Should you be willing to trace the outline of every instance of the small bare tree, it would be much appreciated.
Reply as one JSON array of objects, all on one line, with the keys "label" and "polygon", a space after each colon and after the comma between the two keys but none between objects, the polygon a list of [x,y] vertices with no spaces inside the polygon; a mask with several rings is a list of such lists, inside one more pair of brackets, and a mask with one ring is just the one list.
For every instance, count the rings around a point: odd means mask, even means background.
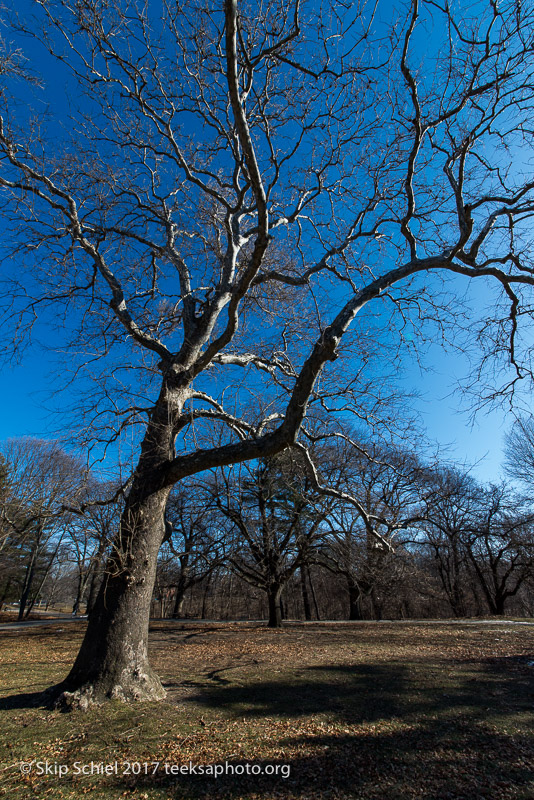
[{"label": "small bare tree", "polygon": [[465,532],[465,546],[469,559],[488,605],[490,613],[496,615],[504,614],[507,601],[515,596],[527,580],[532,577],[534,566],[534,516],[531,509],[526,509],[517,499],[513,497],[505,485],[488,487],[485,492],[484,501],[470,530]]},{"label": "small bare tree", "polygon": [[328,520],[331,535],[325,540],[322,552],[322,562],[332,572],[343,576],[347,587],[349,603],[349,620],[363,619],[362,605],[365,598],[371,597],[373,603],[376,585],[384,582],[384,576],[392,572],[396,548],[401,542],[402,534],[421,518],[418,478],[421,469],[416,457],[402,449],[343,440],[337,457],[344,461],[343,478],[346,499],[341,498],[334,506]]},{"label": "small bare tree", "polygon": [[508,432],[505,439],[505,468],[509,475],[519,481],[531,491],[534,486],[534,419],[530,417],[522,417],[517,420]]},{"label": "small bare tree", "polygon": [[221,562],[221,550],[220,545],[221,531],[218,526],[209,491],[204,485],[187,481],[180,484],[180,491],[171,492],[166,511],[166,521],[168,528],[168,534],[166,538],[167,556],[165,560],[166,574],[166,586],[173,590],[171,616],[176,619],[182,617],[185,598],[187,590],[208,578]]},{"label": "small bare tree", "polygon": [[[79,613],[80,605],[85,597],[87,616],[91,613],[96,597],[98,587],[101,581],[105,557],[111,546],[120,517],[120,507],[116,486],[110,482],[100,482],[89,476],[80,501],[85,513],[72,515],[66,530],[66,538],[68,559],[75,565],[77,576],[77,585],[73,605],[73,615]],[[108,499],[115,496],[116,500]]]},{"label": "small bare tree", "polygon": [[424,545],[430,552],[442,586],[453,614],[458,617],[466,616],[468,590],[472,582],[468,569],[468,559],[466,547],[466,538],[483,507],[486,497],[483,488],[467,473],[451,467],[426,471],[422,480],[422,487],[425,498],[423,515],[424,519],[420,527],[423,534]]}]

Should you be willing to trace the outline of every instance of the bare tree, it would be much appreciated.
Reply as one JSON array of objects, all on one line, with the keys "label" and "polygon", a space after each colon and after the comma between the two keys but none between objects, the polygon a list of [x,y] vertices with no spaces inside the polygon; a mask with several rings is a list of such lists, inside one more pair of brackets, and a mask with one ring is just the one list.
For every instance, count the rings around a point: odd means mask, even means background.
[{"label": "bare tree", "polygon": [[534,419],[530,416],[517,419],[506,435],[504,449],[506,470],[510,476],[520,481],[531,490],[534,485]]},{"label": "bare tree", "polygon": [[[383,582],[383,575],[390,573],[395,559],[394,552],[400,542],[399,536],[421,518],[418,477],[421,470],[417,459],[406,450],[364,443],[344,438],[337,457],[343,461],[343,482],[347,498],[335,504],[328,519],[330,534],[322,549],[322,561],[325,566],[345,579],[349,598],[349,620],[363,619],[363,598],[373,596],[376,585]],[[358,502],[349,502],[353,497]]]},{"label": "bare tree", "polygon": [[85,510],[83,523],[88,535],[92,541],[90,567],[90,579],[87,593],[86,610],[87,615],[90,616],[94,608],[99,589],[104,576],[106,557],[110,552],[119,525],[121,513],[121,495],[114,483],[94,484]]},{"label": "bare tree", "polygon": [[9,524],[7,521],[5,513],[6,505],[6,500],[9,489],[9,471],[4,457],[0,452],[0,507],[2,511],[0,515],[0,554],[9,536]]},{"label": "bare tree", "polygon": [[231,524],[233,547],[230,556],[230,563],[239,576],[252,585],[266,592],[268,607],[268,627],[282,627],[281,595],[283,588],[298,569],[309,560],[310,550],[314,548],[321,533],[321,526],[328,513],[328,505],[323,498],[314,495],[309,479],[302,470],[302,460],[279,457],[264,459],[257,465],[246,465],[237,473],[220,476],[214,488],[214,498],[218,508]]},{"label": "bare tree", "polygon": [[84,598],[86,599],[86,614],[90,614],[94,605],[97,589],[102,579],[103,564],[106,552],[110,549],[120,516],[120,508],[118,500],[114,502],[109,499],[117,496],[116,486],[112,483],[98,481],[88,476],[87,484],[80,499],[85,513],[73,515],[67,528],[68,559],[76,565],[77,577],[77,587],[73,605],[73,614],[76,615]]},{"label": "bare tree", "polygon": [[10,440],[2,444],[3,456],[7,465],[9,476],[1,510],[4,523],[10,532],[11,545],[18,553],[18,562],[23,568],[20,584],[19,619],[29,612],[39,592],[35,590],[34,582],[37,578],[41,587],[55,559],[68,525],[66,506],[77,502],[85,486],[86,472],[78,459],[67,454],[56,442],[24,437]]},{"label": "bare tree", "polygon": [[[200,471],[273,455],[294,444],[310,407],[318,403],[339,409],[341,394],[369,420],[378,371],[366,367],[395,353],[415,314],[414,340],[434,323],[445,336],[459,327],[464,278],[492,281],[503,297],[485,328],[510,369],[493,391],[510,390],[525,373],[517,324],[529,310],[533,276],[529,242],[534,186],[517,154],[531,145],[533,52],[531,45],[534,11],[529,4],[478,2],[457,12],[433,0],[409,0],[396,12],[367,4],[271,2],[239,8],[237,2],[130,5],[123,0],[34,1],[22,20],[12,13],[2,65],[0,182],[6,227],[17,269],[5,298],[6,320],[18,341],[49,308],[71,354],[86,352],[85,372],[91,367],[99,392],[88,399],[82,433],[93,430],[100,440],[117,440],[129,425],[138,425],[141,439],[120,526],[79,656],[63,687],[83,704],[108,697],[161,698],[165,694],[147,659],[148,617],[159,547],[165,535],[164,509],[173,484]],[[51,100],[30,59],[44,44],[63,76],[72,103]],[[341,355],[354,359],[347,378],[333,362]],[[219,429],[219,443],[205,446],[202,431]],[[246,397],[258,399],[256,413],[242,414]],[[422,52],[420,38],[432,36],[432,47]],[[65,114],[80,101],[71,121]]]},{"label": "bare tree", "polygon": [[172,607],[171,616],[176,619],[182,617],[185,597],[187,590],[206,579],[221,562],[221,554],[220,543],[221,531],[218,526],[210,494],[205,486],[184,481],[179,491],[171,492],[166,511],[166,519],[168,530],[166,540],[167,552],[164,560],[166,575],[165,587],[172,590]]},{"label": "bare tree", "polygon": [[420,528],[423,532],[422,544],[431,552],[438,575],[449,604],[455,616],[466,616],[469,594],[473,593],[476,600],[480,590],[491,614],[504,614],[506,600],[515,596],[531,575],[534,562],[532,530],[532,510],[504,484],[485,486],[475,481],[467,472],[448,467],[426,471],[422,481],[425,488],[425,508]]},{"label": "bare tree", "polygon": [[467,538],[474,525],[486,499],[484,490],[470,475],[457,469],[443,468],[427,471],[422,477],[422,487],[425,500],[424,520],[420,528],[423,532],[424,542],[431,554],[443,589],[454,615],[458,617],[465,616],[468,590],[472,581],[468,571]]},{"label": "bare tree", "polygon": [[505,485],[489,487],[485,493],[484,503],[480,510],[472,529],[466,532],[466,549],[475,574],[478,579],[491,614],[498,615],[504,614],[507,600],[516,595],[526,580],[532,576],[534,565],[534,517],[531,510],[527,509],[519,502],[513,498]]}]

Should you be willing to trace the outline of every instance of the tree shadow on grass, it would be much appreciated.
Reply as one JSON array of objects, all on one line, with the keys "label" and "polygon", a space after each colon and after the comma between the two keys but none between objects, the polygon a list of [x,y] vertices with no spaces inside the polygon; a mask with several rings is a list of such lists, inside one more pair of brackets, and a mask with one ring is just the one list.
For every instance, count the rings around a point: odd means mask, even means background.
[{"label": "tree shadow on grass", "polygon": [[[236,719],[263,718],[295,719],[294,732],[277,741],[278,751],[286,749],[288,758],[279,757],[271,762],[279,775],[246,775],[246,762],[229,758],[230,774],[219,777],[180,775],[178,780],[165,779],[176,798],[239,798],[251,797],[324,798],[344,798],[372,800],[411,800],[416,797],[428,800],[531,800],[534,796],[534,740],[524,729],[524,712],[531,713],[534,702],[534,671],[517,659],[491,659],[473,670],[473,662],[456,663],[450,676],[450,665],[444,665],[442,676],[435,666],[428,669],[435,675],[426,675],[423,661],[415,668],[402,664],[331,666],[304,669],[291,681],[252,682],[241,686],[232,685],[198,686],[196,694],[186,698],[209,709],[231,709]],[[318,724],[308,734],[305,720],[324,721],[324,734]],[[282,766],[291,768],[289,778],[281,777]],[[521,731],[513,722],[521,714]]]},{"label": "tree shadow on grass", "polygon": [[534,687],[534,670],[527,668],[518,659],[501,658],[486,660],[482,673],[468,669],[475,662],[463,661],[461,667],[462,677],[454,667],[455,675],[450,679],[448,666],[443,669],[443,678],[436,679],[436,667],[428,680],[421,663],[415,670],[403,664],[337,666],[322,666],[303,669],[292,681],[261,681],[238,685],[224,685],[220,683],[210,686],[196,684],[198,693],[189,695],[188,700],[214,709],[223,708],[243,717],[299,717],[311,715],[327,715],[348,724],[369,723],[377,719],[413,717],[422,714],[467,713],[471,719],[486,719],[489,713],[531,710]]},{"label": "tree shadow on grass", "polygon": [[[210,738],[219,739],[218,714],[210,724],[208,712],[223,709],[232,722],[242,721],[259,740],[256,747],[246,735],[244,739],[248,759],[237,757],[234,743],[228,742],[228,772],[215,779],[212,773],[191,775],[121,776],[113,780],[117,791],[154,789],[179,800],[255,800],[281,798],[288,800],[415,800],[532,800],[534,796],[534,749],[530,726],[534,724],[534,671],[525,658],[492,658],[485,661],[445,661],[440,665],[420,662],[295,668],[292,675],[265,681],[250,676],[244,685],[221,683],[214,672],[211,683],[190,681],[179,702],[204,707]],[[46,692],[17,694],[0,700],[0,709],[34,708],[46,705]],[[246,774],[250,766],[265,771],[269,766],[271,774]],[[253,752],[273,753],[263,761],[256,760]],[[210,763],[199,747],[197,764]],[[228,733],[221,731],[222,753],[226,745]],[[253,719],[263,720],[263,725],[253,730]],[[269,729],[270,718],[279,723]],[[223,759],[216,766],[226,768]]]},{"label": "tree shadow on grass", "polygon": [[294,681],[260,681],[241,686],[231,685],[200,686],[196,695],[191,695],[187,700],[213,708],[231,709],[241,717],[301,717],[311,715],[332,714],[348,723],[367,721],[386,715],[393,716],[402,713],[402,699],[405,688],[405,669],[401,666],[393,665],[386,667],[359,665],[355,667],[324,667],[303,669]]},{"label": "tree shadow on grass", "polygon": [[54,708],[54,702],[63,689],[63,685],[60,683],[40,691],[21,693],[0,697],[0,710],[13,710],[43,708],[50,709]]}]

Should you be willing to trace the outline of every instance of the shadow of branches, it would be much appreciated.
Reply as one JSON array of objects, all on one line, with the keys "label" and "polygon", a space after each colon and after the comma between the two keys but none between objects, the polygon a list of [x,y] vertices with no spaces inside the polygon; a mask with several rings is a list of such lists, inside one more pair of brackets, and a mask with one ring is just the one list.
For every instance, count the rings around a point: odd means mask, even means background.
[{"label": "shadow of branches", "polygon": [[[534,795],[534,743],[526,728],[533,725],[532,708],[534,697],[533,671],[523,658],[494,658],[483,663],[466,661],[438,669],[420,664],[387,663],[380,665],[324,666],[301,669],[291,680],[252,681],[241,685],[197,685],[197,691],[187,699],[209,709],[225,709],[245,722],[253,718],[294,720],[294,727],[278,744],[288,757],[275,760],[290,767],[290,777],[222,775],[217,781],[183,776],[174,786],[175,797],[224,798],[260,797],[309,798],[351,798],[365,800],[406,800],[419,797],[428,800],[530,800]],[[311,719],[316,725],[308,734],[301,723]],[[247,762],[229,758],[230,768]],[[522,718],[521,731],[513,724],[518,714]]]}]

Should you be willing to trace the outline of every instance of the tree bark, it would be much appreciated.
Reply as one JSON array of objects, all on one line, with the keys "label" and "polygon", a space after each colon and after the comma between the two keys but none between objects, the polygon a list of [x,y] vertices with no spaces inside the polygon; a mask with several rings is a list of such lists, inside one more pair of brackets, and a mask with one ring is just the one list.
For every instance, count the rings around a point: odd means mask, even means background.
[{"label": "tree bark", "polygon": [[312,596],[313,600],[316,618],[319,621],[321,618],[319,610],[318,602],[312,577],[309,567],[307,567],[307,576]]},{"label": "tree bark", "polygon": [[350,584],[348,588],[349,592],[349,620],[362,620],[363,618],[361,603],[362,599],[362,594],[358,584]]},{"label": "tree bark", "polygon": [[183,616],[183,610],[185,597],[185,593],[181,591],[181,593],[177,595],[175,599],[173,611],[172,616],[173,619],[181,619]]},{"label": "tree bark", "polygon": [[280,591],[279,603],[280,613],[280,618],[282,621],[288,617],[287,612],[285,604]]},{"label": "tree bark", "polygon": [[156,570],[157,553],[163,536],[163,513],[168,493],[164,491],[153,495],[135,508],[128,504],[121,523],[122,548],[110,558],[95,604],[90,615],[86,634],[76,661],[63,686],[62,700],[68,704],[74,702],[83,708],[89,703],[115,697],[126,701],[135,700],[163,699],[165,693],[158,678],[153,672],[148,661],[147,646],[150,606]]},{"label": "tree bark", "polygon": [[212,573],[208,573],[205,584],[202,598],[201,619],[206,619],[207,602],[208,594],[211,585]]},{"label": "tree bark", "polygon": [[121,519],[118,533],[106,565],[102,582],[90,616],[82,645],[72,669],[66,679],[58,688],[61,692],[56,702],[61,705],[85,707],[114,697],[124,701],[161,699],[166,695],[160,681],[149,665],[147,648],[151,600],[156,577],[157,555],[165,534],[164,515],[170,488],[163,485],[162,474],[164,467],[174,455],[172,416],[176,403],[169,409],[167,389],[164,385],[155,409],[142,445],[141,454]]},{"label": "tree bark", "polygon": [[274,587],[270,587],[267,593],[268,595],[268,607],[269,611],[268,622],[268,627],[273,628],[278,628],[282,627],[282,618],[280,602],[281,587],[278,586]]},{"label": "tree bark", "polygon": [[172,619],[180,619],[183,615],[183,609],[185,598],[185,593],[187,588],[187,580],[190,567],[186,566],[181,568],[180,575],[176,587],[176,591],[172,615]]},{"label": "tree bark", "polygon": [[306,568],[304,564],[301,564],[300,569],[300,578],[301,588],[304,610],[305,621],[311,621],[312,617],[311,607],[308,590],[306,579]]},{"label": "tree bark", "polygon": [[500,616],[504,615],[505,611],[506,597],[499,594],[495,596],[492,613],[496,615]]}]

